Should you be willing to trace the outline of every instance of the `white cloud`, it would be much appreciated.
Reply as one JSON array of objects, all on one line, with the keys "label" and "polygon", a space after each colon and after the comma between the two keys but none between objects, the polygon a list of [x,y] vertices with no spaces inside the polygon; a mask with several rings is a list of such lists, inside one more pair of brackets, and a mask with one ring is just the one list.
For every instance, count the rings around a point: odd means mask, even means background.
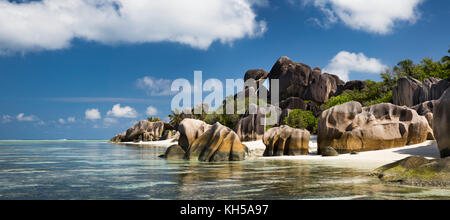
[{"label": "white cloud", "polygon": [[147,91],[148,95],[155,96],[165,96],[173,94],[171,90],[172,80],[166,79],[159,79],[151,77],[146,76],[137,80],[137,85],[138,87]]},{"label": "white cloud", "polygon": [[117,119],[113,118],[105,118],[104,121],[106,124],[114,124],[118,122]]},{"label": "white cloud", "polygon": [[20,122],[30,122],[37,121],[40,119],[36,117],[37,116],[31,115],[27,116],[23,113],[21,113],[17,115],[16,119]]},{"label": "white cloud", "polygon": [[206,49],[215,41],[227,43],[247,37],[257,37],[266,31],[266,22],[257,20],[253,7],[266,5],[268,0],[197,0],[193,1],[179,0],[150,1],[136,0],[56,0],[26,1],[17,3],[4,0],[0,0],[0,53],[22,52],[42,50],[52,50],[68,48],[72,40],[76,38],[108,44],[128,43],[173,42],[189,45],[195,48]]},{"label": "white cloud", "polygon": [[[366,31],[367,32],[381,34],[386,34],[392,31],[397,22],[404,22],[415,23],[420,16],[418,9],[419,4],[424,0],[340,0],[301,0],[304,5],[312,5],[320,9],[326,17],[322,22],[316,18],[311,18],[310,20],[322,27],[326,27],[341,20],[346,25],[353,29]],[[291,2],[294,0],[288,0]]]},{"label": "white cloud", "polygon": [[158,110],[154,107],[153,106],[149,106],[146,111],[146,115],[149,116],[154,116],[158,114]]},{"label": "white cloud", "polygon": [[96,120],[101,119],[101,115],[98,109],[88,109],[85,111],[85,115],[86,119],[92,120]]},{"label": "white cloud", "polygon": [[378,74],[388,68],[386,65],[382,64],[380,60],[374,58],[370,58],[366,57],[363,53],[352,53],[345,51],[341,51],[336,55],[324,69],[324,72],[328,72],[332,74],[338,75],[342,80],[347,81],[349,80],[349,76],[350,72],[357,72]]},{"label": "white cloud", "polygon": [[13,121],[14,117],[9,115],[3,115],[1,119],[1,123],[8,123]]},{"label": "white cloud", "polygon": [[117,104],[113,106],[112,110],[108,111],[106,115],[118,118],[134,118],[138,117],[138,114],[135,109],[131,108],[130,106],[126,106],[122,108],[120,104]]},{"label": "white cloud", "polygon": [[76,121],[75,117],[68,117],[67,120],[67,122],[74,123]]},{"label": "white cloud", "polygon": [[65,124],[66,122],[64,119],[60,118],[59,117],[58,122],[61,124]]}]

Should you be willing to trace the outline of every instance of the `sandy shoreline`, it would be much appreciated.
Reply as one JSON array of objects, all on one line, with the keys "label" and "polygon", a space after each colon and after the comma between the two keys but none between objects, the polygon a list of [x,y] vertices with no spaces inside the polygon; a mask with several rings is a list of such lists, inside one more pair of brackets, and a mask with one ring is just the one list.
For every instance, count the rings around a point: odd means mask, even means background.
[{"label": "sandy shoreline", "polygon": [[171,139],[167,140],[160,141],[144,142],[126,142],[116,143],[114,144],[123,145],[131,145],[145,147],[155,147],[168,148],[173,145],[175,145],[179,142],[172,140],[174,139]]},{"label": "sandy shoreline", "polygon": [[[411,156],[423,156],[431,159],[436,158],[440,158],[440,156],[436,141],[427,141],[420,144],[402,147],[376,151],[361,152],[357,155],[343,154],[336,157],[323,157],[319,155],[316,155],[317,151],[317,143],[315,137],[313,137],[310,142],[310,155],[294,156],[268,157],[262,157],[265,147],[265,146],[262,140],[250,142],[242,142],[249,148],[249,160],[299,160],[326,165],[342,167],[365,169],[373,169],[405,158]],[[166,141],[142,142],[131,142],[119,143],[125,145],[132,145],[144,147],[156,147],[167,148],[178,143],[171,140],[164,140]]]}]

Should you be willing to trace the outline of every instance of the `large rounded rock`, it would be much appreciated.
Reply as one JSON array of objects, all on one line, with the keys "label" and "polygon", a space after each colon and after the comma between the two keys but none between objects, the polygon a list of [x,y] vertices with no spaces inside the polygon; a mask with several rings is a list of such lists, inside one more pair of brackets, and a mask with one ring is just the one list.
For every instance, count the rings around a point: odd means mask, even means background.
[{"label": "large rounded rock", "polygon": [[178,127],[178,131],[180,134],[179,141],[178,143],[186,152],[188,149],[194,141],[204,134],[205,132],[211,128],[211,126],[204,122],[199,120],[191,119],[184,119],[180,124]]},{"label": "large rounded rock", "polygon": [[[306,64],[294,62],[287,57],[282,57],[275,63],[268,76],[269,80],[275,79],[279,79],[280,100],[284,100],[291,97],[298,97],[304,100],[310,100],[321,103],[325,102],[332,96],[338,92],[339,88],[344,86],[346,84],[336,76],[329,74],[322,74],[320,69],[316,68],[313,70]],[[271,83],[270,89],[272,92],[273,86]]]},{"label": "large rounded rock", "polygon": [[[250,141],[261,140],[266,130],[266,125],[276,125],[280,124],[279,122],[281,114],[281,109],[277,107],[271,105],[263,106],[259,107],[253,104],[250,104],[244,115],[240,118],[234,130],[239,136],[242,141]],[[272,121],[271,113],[275,113],[273,121]],[[256,114],[250,114],[254,112]],[[270,115],[270,117],[267,116]]]},{"label": "large rounded rock", "polygon": [[184,159],[184,157],[186,153],[185,151],[181,146],[177,145],[171,145],[166,151],[164,155],[164,158],[168,160],[180,160]]},{"label": "large rounded rock", "polygon": [[450,88],[445,91],[445,92],[439,100],[435,104],[434,109],[433,120],[433,124],[434,134],[437,141],[440,152],[442,158],[450,156]]},{"label": "large rounded rock", "polygon": [[[339,156],[339,154],[334,148],[330,147],[325,147],[321,149],[321,156],[326,157],[330,157]],[[356,152],[354,151],[353,151],[351,152]]]},{"label": "large rounded rock", "polygon": [[151,141],[155,141],[160,140],[163,135],[164,129],[166,127],[167,127],[166,123],[162,122],[152,122],[145,120],[139,122],[125,132],[121,134],[118,135],[112,139],[110,140],[113,142],[128,142]]},{"label": "large rounded rock", "polygon": [[206,162],[229,161],[238,161],[245,160],[246,154],[248,151],[246,146],[242,144],[238,135],[234,131],[229,128],[224,126],[219,123],[216,123],[209,129],[194,141],[186,152],[185,159],[190,160],[197,160]]},{"label": "large rounded rock", "polygon": [[256,80],[255,81],[257,85],[257,87],[259,83],[263,83],[268,76],[268,72],[262,69],[252,69],[247,71],[244,77],[244,81],[246,82],[250,79]]},{"label": "large rounded rock", "polygon": [[266,145],[266,149],[263,156],[280,156],[287,155],[285,156],[306,155],[309,153],[309,143],[310,135],[309,131],[302,129],[295,129],[285,125],[284,126],[272,128],[267,131],[263,138],[264,144]]},{"label": "large rounded rock", "polygon": [[342,105],[337,106],[323,112],[320,117],[318,123],[318,146],[319,155],[322,148],[327,147],[333,147],[338,153],[348,153],[352,151],[363,151],[378,150],[399,147],[421,143],[433,137],[431,129],[425,117],[418,115],[416,111],[406,107],[402,107],[391,104],[385,103],[363,108],[359,102],[349,102]]}]

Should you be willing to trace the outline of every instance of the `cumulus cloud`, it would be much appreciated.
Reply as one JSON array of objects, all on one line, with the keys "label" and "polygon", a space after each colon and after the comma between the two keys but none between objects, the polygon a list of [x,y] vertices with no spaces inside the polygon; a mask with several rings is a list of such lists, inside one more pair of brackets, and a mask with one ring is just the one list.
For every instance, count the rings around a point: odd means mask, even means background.
[{"label": "cumulus cloud", "polygon": [[68,117],[67,120],[67,122],[74,123],[76,121],[75,117]]},{"label": "cumulus cloud", "polygon": [[347,81],[349,80],[349,76],[350,72],[355,72],[370,73],[377,74],[383,71],[388,67],[379,60],[374,58],[370,58],[366,57],[363,53],[353,53],[345,51],[341,51],[336,55],[324,69],[324,72],[328,72],[339,76],[342,80]]},{"label": "cumulus cloud", "polygon": [[117,104],[113,106],[112,110],[111,110],[107,112],[107,116],[110,116],[118,118],[134,118],[138,117],[138,112],[137,114],[136,110],[129,106],[121,107],[121,105],[119,104]]},{"label": "cumulus cloud", "polygon": [[104,122],[106,125],[113,124],[117,123],[118,122],[117,119],[113,118],[106,118],[105,117]]},{"label": "cumulus cloud", "polygon": [[85,111],[85,115],[86,119],[93,120],[97,120],[101,119],[101,115],[98,109],[88,109]]},{"label": "cumulus cloud", "polygon": [[8,123],[13,121],[14,119],[14,117],[9,115],[3,115],[1,118],[1,123]]},{"label": "cumulus cloud", "polygon": [[267,0],[197,0],[193,1],[179,0],[150,1],[134,0],[51,0],[14,2],[5,0],[0,0],[0,54],[44,50],[55,50],[69,47],[72,40],[76,38],[107,44],[161,42],[173,42],[189,45],[195,48],[206,49],[215,41],[230,43],[238,39],[260,36],[266,29],[266,23],[256,18],[254,7],[267,5]]},{"label": "cumulus cloud", "polygon": [[165,96],[173,94],[171,90],[172,80],[167,79],[163,79],[146,76],[137,80],[137,86],[142,89],[146,91],[148,95],[155,96]]},{"label": "cumulus cloud", "polygon": [[149,106],[146,111],[146,115],[149,116],[154,116],[158,114],[158,110],[154,107],[153,106]]},{"label": "cumulus cloud", "polygon": [[76,121],[75,117],[68,117],[67,119],[61,118],[58,119],[58,121],[60,124],[73,123]]},{"label": "cumulus cloud", "polygon": [[28,122],[39,121],[39,118],[33,115],[28,115],[28,116],[23,113],[21,113],[16,116],[17,121],[22,122]]},{"label": "cumulus cloud", "polygon": [[[341,20],[346,25],[353,29],[366,31],[367,32],[381,34],[386,34],[392,31],[395,25],[399,22],[404,22],[415,23],[420,16],[418,9],[419,4],[424,0],[340,0],[301,0],[304,5],[312,5],[320,9],[326,17],[322,20],[315,18],[310,18],[311,21],[323,27],[327,27]],[[288,1],[293,2],[293,0]]]}]

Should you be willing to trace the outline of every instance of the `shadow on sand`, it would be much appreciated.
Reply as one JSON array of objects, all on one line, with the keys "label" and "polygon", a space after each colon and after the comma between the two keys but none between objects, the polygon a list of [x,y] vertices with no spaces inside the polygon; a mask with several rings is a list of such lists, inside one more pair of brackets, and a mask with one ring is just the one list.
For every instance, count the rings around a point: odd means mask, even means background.
[{"label": "shadow on sand", "polygon": [[437,142],[435,141],[430,141],[426,142],[423,146],[415,147],[416,148],[401,149],[394,151],[395,153],[411,155],[412,156],[419,156],[436,158],[440,158],[440,154],[437,146]]}]

